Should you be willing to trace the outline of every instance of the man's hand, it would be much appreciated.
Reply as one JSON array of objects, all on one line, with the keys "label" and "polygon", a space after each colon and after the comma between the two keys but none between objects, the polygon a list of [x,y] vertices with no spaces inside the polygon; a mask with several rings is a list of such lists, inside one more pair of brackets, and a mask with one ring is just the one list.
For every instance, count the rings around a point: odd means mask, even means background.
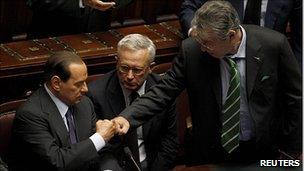
[{"label": "man's hand", "polygon": [[100,134],[107,143],[112,137],[113,137],[116,132],[116,128],[114,123],[108,120],[98,120],[96,123],[96,132]]},{"label": "man's hand", "polygon": [[98,0],[83,0],[84,5],[85,5],[89,6],[98,10],[105,11],[113,7],[114,7],[115,3],[116,2],[105,2]]},{"label": "man's hand", "polygon": [[130,126],[129,122],[123,117],[121,116],[117,116],[119,117],[116,117],[111,120],[116,126],[116,133],[118,133],[120,135],[126,134],[127,133]]}]

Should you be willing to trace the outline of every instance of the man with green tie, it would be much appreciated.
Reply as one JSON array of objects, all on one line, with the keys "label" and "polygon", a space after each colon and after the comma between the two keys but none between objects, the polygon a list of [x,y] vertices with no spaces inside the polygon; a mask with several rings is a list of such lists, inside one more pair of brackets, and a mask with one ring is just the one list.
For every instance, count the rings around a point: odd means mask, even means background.
[{"label": "man with green tie", "polygon": [[286,154],[291,157],[298,157],[301,153],[302,136],[301,131],[301,121],[302,91],[300,71],[296,60],[285,36],[280,33],[263,27],[252,25],[241,25],[236,11],[228,1],[208,1],[197,11],[192,22],[191,37],[182,42],[180,54],[174,61],[172,67],[167,73],[164,79],[124,110],[115,120],[120,129],[120,133],[125,133],[129,127],[136,127],[148,119],[161,111],[186,88],[188,93],[193,127],[193,141],[188,156],[188,165],[196,165],[210,163],[227,163],[248,164],[256,162],[260,159],[276,159]]}]

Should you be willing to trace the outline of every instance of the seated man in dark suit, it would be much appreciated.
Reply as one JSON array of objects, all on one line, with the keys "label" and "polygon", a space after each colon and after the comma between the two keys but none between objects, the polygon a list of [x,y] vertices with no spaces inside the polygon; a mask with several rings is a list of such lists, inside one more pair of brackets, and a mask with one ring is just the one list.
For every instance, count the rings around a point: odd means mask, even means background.
[{"label": "seated man in dark suit", "polygon": [[[155,46],[151,40],[147,37],[139,34],[131,34],[123,38],[118,44],[117,69],[107,74],[102,78],[89,84],[89,91],[88,95],[93,102],[97,116],[101,119],[112,119],[126,107],[130,105],[136,95],[141,96],[151,87],[161,79],[157,74],[151,73],[151,64],[154,60],[155,52]],[[124,137],[124,141],[128,144],[134,156],[135,160],[138,159],[143,170],[163,171],[168,170],[172,167],[176,154],[177,156],[178,142],[175,107],[176,106],[171,103],[168,108],[159,115],[135,130]],[[110,152],[120,157],[122,153],[122,146],[119,146],[118,142],[113,142]],[[130,142],[135,132],[135,142]],[[135,150],[139,148],[139,153]]]},{"label": "seated man in dark suit", "polygon": [[85,64],[80,57],[70,52],[58,52],[49,58],[45,66],[44,74],[45,76],[45,84],[35,92],[16,113],[16,116],[13,124],[12,133],[12,142],[10,149],[9,166],[10,170],[26,170],[30,171],[37,170],[45,171],[64,170],[97,170],[99,167],[99,162],[100,158],[98,152],[114,134],[116,129],[113,123],[109,120],[97,121],[92,102],[88,98],[82,95],[87,91],[86,78],[87,80],[87,69]]}]

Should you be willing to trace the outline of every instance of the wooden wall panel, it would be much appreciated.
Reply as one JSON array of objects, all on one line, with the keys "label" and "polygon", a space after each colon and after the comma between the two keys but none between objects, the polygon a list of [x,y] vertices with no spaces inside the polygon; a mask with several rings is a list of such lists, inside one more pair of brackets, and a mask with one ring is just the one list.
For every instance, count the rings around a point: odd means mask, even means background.
[{"label": "wooden wall panel", "polygon": [[32,14],[30,10],[26,5],[26,0],[1,0],[0,3],[0,43],[2,42],[6,42],[15,40],[24,39],[26,36],[25,32],[26,33],[28,29],[31,20]]}]

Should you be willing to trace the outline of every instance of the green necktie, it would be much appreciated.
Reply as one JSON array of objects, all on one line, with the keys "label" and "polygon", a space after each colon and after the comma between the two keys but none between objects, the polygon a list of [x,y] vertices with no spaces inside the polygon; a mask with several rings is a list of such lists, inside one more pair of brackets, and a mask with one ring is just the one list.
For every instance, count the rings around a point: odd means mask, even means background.
[{"label": "green necktie", "polygon": [[236,148],[239,146],[239,139],[240,113],[240,77],[237,68],[236,63],[232,60],[228,58],[227,59],[227,63],[229,64],[230,68],[230,81],[229,88],[227,94],[226,100],[222,108],[222,114],[223,112],[222,121],[222,130],[221,141],[222,145],[227,152],[230,153]]}]

